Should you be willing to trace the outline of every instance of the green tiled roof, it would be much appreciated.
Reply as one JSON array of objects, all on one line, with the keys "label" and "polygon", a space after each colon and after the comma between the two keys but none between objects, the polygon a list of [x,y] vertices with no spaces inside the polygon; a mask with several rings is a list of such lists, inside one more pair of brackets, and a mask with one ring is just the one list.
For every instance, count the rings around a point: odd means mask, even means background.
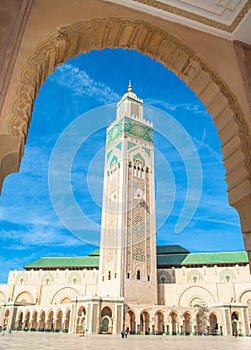
[{"label": "green tiled roof", "polygon": [[55,268],[66,267],[64,268],[73,267],[98,267],[99,265],[99,257],[97,256],[86,256],[82,257],[43,257],[23,267],[26,269],[37,268]]},{"label": "green tiled roof", "polygon": [[93,256],[98,256],[99,258],[100,254],[100,250],[98,249],[94,251],[89,254],[88,256],[92,257]]},{"label": "green tiled roof", "polygon": [[157,264],[158,266],[163,265],[170,265],[174,266],[181,265],[182,263],[185,259],[187,255],[185,254],[172,254],[168,255],[157,255]]},{"label": "green tiled roof", "polygon": [[[241,263],[248,263],[248,257],[246,252],[228,252],[216,253],[218,252],[210,253],[191,253],[184,248],[178,245],[174,245],[170,246],[157,246],[157,266],[175,266],[198,265],[227,264],[226,263],[234,264]],[[60,268],[97,267],[99,266],[99,257],[100,251],[96,250],[87,256],[79,257],[43,257],[23,267],[26,269]]]},{"label": "green tiled roof", "polygon": [[212,253],[188,254],[182,263],[182,265],[207,264],[228,263],[248,263],[248,257],[246,252],[224,252],[220,253]]},{"label": "green tiled roof", "polygon": [[163,246],[157,246],[157,255],[168,254],[186,254],[191,253],[188,250],[179,245],[167,245]]}]

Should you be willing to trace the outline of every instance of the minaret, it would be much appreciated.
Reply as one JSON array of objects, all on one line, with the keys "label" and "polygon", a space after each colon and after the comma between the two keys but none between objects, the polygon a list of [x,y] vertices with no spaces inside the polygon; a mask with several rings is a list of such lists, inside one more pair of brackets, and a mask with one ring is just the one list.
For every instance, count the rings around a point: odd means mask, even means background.
[{"label": "minaret", "polygon": [[157,303],[156,264],[156,235],[155,212],[154,173],[153,124],[143,119],[143,101],[132,92],[132,83],[129,83],[128,91],[117,104],[117,112],[116,119],[107,129],[104,177],[101,236],[100,249],[99,288],[99,296],[124,297],[126,303]]}]

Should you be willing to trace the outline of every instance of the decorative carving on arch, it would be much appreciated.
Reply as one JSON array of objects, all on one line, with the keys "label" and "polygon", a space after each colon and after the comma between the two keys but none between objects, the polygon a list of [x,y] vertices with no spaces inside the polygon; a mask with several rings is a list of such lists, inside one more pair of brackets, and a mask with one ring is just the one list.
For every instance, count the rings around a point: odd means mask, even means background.
[{"label": "decorative carving on arch", "polygon": [[221,270],[220,275],[219,273],[220,282],[232,282],[232,281],[236,280],[236,276],[233,270],[228,268],[224,268],[226,269]]},{"label": "decorative carving on arch", "polygon": [[75,298],[80,295],[78,291],[72,288],[68,287],[61,289],[55,293],[51,301],[52,306],[53,305],[56,304],[60,304],[66,300],[70,300],[74,298]]},{"label": "decorative carving on arch", "polygon": [[81,284],[82,282],[82,278],[80,274],[81,273],[79,273],[75,271],[71,273],[68,278],[68,283],[71,284]]},{"label": "decorative carving on arch", "polygon": [[54,282],[54,274],[52,272],[48,272],[48,271],[44,273],[41,278],[41,283],[44,284],[53,284]]},{"label": "decorative carving on arch", "polygon": [[143,21],[111,17],[78,22],[59,28],[58,31],[36,46],[33,54],[29,57],[26,68],[19,79],[19,84],[16,88],[16,98],[10,110],[9,133],[22,139],[24,145],[27,135],[34,102],[41,86],[48,75],[54,72],[55,68],[63,63],[68,59],[92,50],[100,50],[106,48],[121,48],[134,49],[145,54],[159,62],[172,71],[186,83],[196,94],[211,115],[217,128],[222,145],[222,150],[228,185],[230,205],[241,199],[236,197],[236,193],[230,194],[237,186],[250,180],[251,176],[251,144],[247,125],[235,98],[231,93],[228,87],[196,54],[193,50],[166,32]]},{"label": "decorative carving on arch", "polygon": [[249,290],[246,290],[239,295],[238,300],[238,301],[242,303],[246,303],[247,304],[249,300],[251,303],[251,289],[247,289]]},{"label": "decorative carving on arch", "polygon": [[21,272],[17,274],[15,281],[16,284],[27,284],[28,282],[28,277],[27,273],[23,272]]},{"label": "decorative carving on arch", "polygon": [[33,297],[30,292],[26,291],[21,292],[16,298],[15,301],[17,303],[33,303],[34,298]]},{"label": "decorative carving on arch", "polygon": [[199,283],[203,283],[203,277],[202,273],[195,269],[194,269],[187,274],[187,279],[186,277],[187,282],[194,283],[194,284]]},{"label": "decorative carving on arch", "polygon": [[198,300],[204,301],[208,304],[212,304],[216,302],[216,299],[211,292],[209,292],[206,288],[197,286],[193,286],[184,290],[181,294],[179,300],[178,305],[182,307],[186,307],[193,305],[195,300],[200,301]]}]

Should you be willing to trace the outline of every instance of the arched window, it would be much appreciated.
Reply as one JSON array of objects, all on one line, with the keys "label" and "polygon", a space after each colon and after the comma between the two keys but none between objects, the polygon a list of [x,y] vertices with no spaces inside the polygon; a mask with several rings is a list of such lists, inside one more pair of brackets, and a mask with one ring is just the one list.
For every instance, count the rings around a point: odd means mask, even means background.
[{"label": "arched window", "polygon": [[140,280],[140,271],[138,269],[137,274],[137,280]]},{"label": "arched window", "polygon": [[108,275],[108,280],[112,279],[111,278],[111,272],[109,270]]},{"label": "arched window", "polygon": [[134,176],[137,176],[137,169],[135,164],[134,167]]},{"label": "arched window", "polygon": [[166,282],[166,277],[165,276],[161,276],[160,281],[160,282],[164,284],[168,282]]},{"label": "arched window", "polygon": [[141,176],[142,174],[142,179],[145,179],[145,175],[143,167],[142,169],[142,173]]},{"label": "arched window", "polygon": [[141,177],[141,169],[138,165],[137,171],[138,170],[137,176],[140,177]]},{"label": "arched window", "polygon": [[225,278],[225,279],[227,283],[230,282],[231,278],[231,276],[230,275],[226,275]]}]

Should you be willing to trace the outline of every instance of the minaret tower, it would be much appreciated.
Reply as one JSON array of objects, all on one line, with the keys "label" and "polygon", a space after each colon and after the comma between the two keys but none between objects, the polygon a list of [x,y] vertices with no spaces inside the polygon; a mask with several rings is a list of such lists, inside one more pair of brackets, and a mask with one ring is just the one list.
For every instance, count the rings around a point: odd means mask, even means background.
[{"label": "minaret tower", "polygon": [[123,297],[126,303],[157,303],[156,264],[156,235],[155,212],[154,177],[153,124],[143,119],[143,101],[136,96],[130,83],[127,92],[118,103],[116,119],[107,129],[104,177],[101,236],[100,249],[99,288],[99,296]]}]

